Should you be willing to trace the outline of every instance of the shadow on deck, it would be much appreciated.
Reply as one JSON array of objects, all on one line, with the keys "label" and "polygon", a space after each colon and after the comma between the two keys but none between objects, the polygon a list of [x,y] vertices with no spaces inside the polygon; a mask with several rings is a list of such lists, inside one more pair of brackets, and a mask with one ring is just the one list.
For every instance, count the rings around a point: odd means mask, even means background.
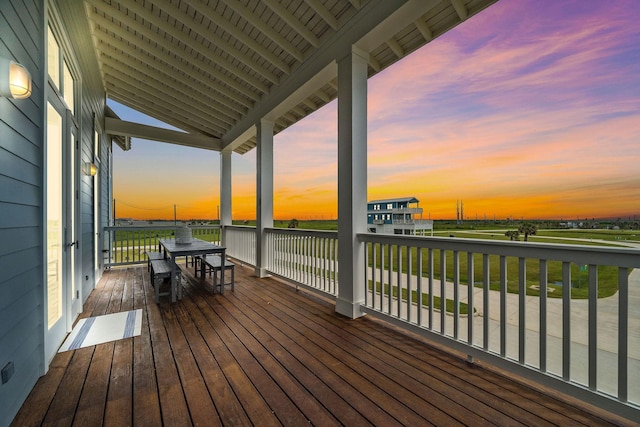
[{"label": "shadow on deck", "polygon": [[236,288],[221,295],[211,293],[211,278],[204,282],[187,272],[184,300],[171,305],[166,298],[156,306],[145,266],[108,270],[88,300],[81,318],[141,308],[144,312],[141,336],[56,354],[48,373],[40,379],[14,421],[15,426],[50,424],[90,426],[101,425],[260,425],[350,425],[546,425],[596,425],[623,424],[623,420],[584,405],[565,401],[480,365],[467,365],[462,358],[442,351],[421,340],[399,332],[367,316],[353,321],[335,314],[333,304],[272,279],[256,279],[252,270],[236,267]]}]

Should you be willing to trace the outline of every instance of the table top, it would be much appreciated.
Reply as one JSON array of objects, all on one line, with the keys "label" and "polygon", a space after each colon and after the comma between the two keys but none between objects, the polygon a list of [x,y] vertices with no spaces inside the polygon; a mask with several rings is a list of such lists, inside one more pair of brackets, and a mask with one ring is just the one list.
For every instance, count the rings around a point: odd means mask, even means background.
[{"label": "table top", "polygon": [[168,239],[160,239],[159,242],[165,249],[168,252],[173,256],[189,255],[194,254],[203,254],[219,252],[223,252],[226,248],[200,239],[194,238],[191,244],[178,244],[174,238],[170,238]]}]

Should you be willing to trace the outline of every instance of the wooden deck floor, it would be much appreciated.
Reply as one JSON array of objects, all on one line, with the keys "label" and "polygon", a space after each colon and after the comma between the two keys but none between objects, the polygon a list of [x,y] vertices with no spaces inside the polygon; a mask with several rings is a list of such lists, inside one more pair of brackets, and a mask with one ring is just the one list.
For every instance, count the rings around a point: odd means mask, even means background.
[{"label": "wooden deck floor", "polygon": [[214,295],[189,273],[183,301],[156,305],[145,266],[108,270],[86,304],[82,318],[140,308],[144,310],[141,336],[56,354],[48,374],[40,379],[12,424],[18,426],[47,425],[74,425],[83,426],[116,425],[182,426],[193,425],[321,426],[466,425],[609,425],[620,420],[602,412],[591,412],[566,403],[485,368],[473,366],[418,339],[398,333],[381,322],[366,318],[351,320],[335,315],[333,305],[271,279],[252,278],[252,271],[236,267],[236,290]]}]

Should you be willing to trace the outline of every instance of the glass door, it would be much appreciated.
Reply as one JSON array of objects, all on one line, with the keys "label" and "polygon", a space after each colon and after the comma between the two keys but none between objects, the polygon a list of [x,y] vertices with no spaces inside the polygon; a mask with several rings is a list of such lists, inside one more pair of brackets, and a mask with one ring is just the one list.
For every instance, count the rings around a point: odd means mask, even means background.
[{"label": "glass door", "polygon": [[44,165],[46,169],[44,176],[45,224],[45,268],[46,274],[45,307],[45,360],[48,365],[72,327],[73,322],[82,309],[82,294],[78,278],[80,269],[78,242],[79,205],[78,200],[78,165],[79,151],[78,142],[79,128],[74,115],[76,100],[75,80],[65,50],[59,42],[62,38],[57,36],[55,29],[60,27],[48,25],[47,40],[47,88],[46,135],[44,147]]},{"label": "glass door", "polygon": [[71,111],[66,109],[67,123],[66,129],[68,133],[65,141],[67,165],[65,166],[67,182],[64,186],[65,206],[65,266],[66,274],[62,274],[69,278],[70,299],[67,330],[71,330],[73,321],[82,310],[82,294],[81,283],[79,279],[80,275],[79,251],[78,208],[78,172],[80,168],[78,164],[79,153],[78,134],[78,126]]},{"label": "glass door", "polygon": [[64,218],[63,187],[63,157],[64,133],[63,116],[49,100],[47,107],[46,167],[46,180],[45,184],[46,194],[46,264],[47,279],[46,302],[46,315],[45,354],[47,364],[52,359],[67,333],[67,314],[68,288],[65,283],[65,235],[66,222]]}]

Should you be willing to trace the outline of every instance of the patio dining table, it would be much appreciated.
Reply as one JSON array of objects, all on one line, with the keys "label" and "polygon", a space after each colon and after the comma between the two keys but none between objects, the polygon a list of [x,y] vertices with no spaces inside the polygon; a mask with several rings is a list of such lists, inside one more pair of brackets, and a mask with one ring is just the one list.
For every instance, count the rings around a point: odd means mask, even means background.
[{"label": "patio dining table", "polygon": [[221,275],[222,283],[224,283],[224,268],[226,248],[194,237],[190,243],[178,243],[175,238],[163,238],[158,241],[160,250],[163,252],[166,259],[169,255],[171,259],[171,301],[176,302],[176,288],[177,290],[177,298],[182,300],[182,286],[177,287],[176,278],[176,268],[177,270],[176,258],[182,256],[193,256],[211,254],[220,254],[222,268]]}]

